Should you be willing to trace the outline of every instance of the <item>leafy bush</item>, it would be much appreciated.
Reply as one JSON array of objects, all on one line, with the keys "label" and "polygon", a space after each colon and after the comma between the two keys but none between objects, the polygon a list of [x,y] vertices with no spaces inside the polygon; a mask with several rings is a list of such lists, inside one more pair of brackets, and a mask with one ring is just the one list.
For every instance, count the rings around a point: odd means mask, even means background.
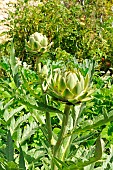
[{"label": "leafy bush", "polygon": [[[15,7],[15,12],[10,12],[9,19],[9,23],[10,30],[8,34],[14,38],[15,49],[16,51],[16,56],[20,58],[21,60],[30,62],[31,58],[27,53],[26,55],[25,46],[25,38],[28,42],[28,37],[32,34],[37,31],[42,33],[46,35],[51,43],[52,40],[54,43],[52,50],[52,55],[55,49],[59,47],[69,53],[76,56],[76,58],[82,59],[85,58],[95,58],[100,61],[102,57],[108,58],[112,66],[112,38],[111,40],[112,34],[112,13],[111,9],[112,5],[111,3],[106,1],[104,2],[97,1],[97,2],[93,1],[93,2],[86,1],[84,5],[78,2],[70,1],[64,1],[64,4],[59,1],[50,1],[39,3],[39,5],[31,6],[28,1],[26,2],[18,1]],[[51,57],[51,51],[49,55]]]}]

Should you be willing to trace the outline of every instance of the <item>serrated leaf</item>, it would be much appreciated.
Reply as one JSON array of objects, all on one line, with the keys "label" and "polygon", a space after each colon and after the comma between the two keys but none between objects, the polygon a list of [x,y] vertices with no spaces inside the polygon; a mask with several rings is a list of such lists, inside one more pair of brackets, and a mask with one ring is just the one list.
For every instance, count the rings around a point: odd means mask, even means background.
[{"label": "serrated leaf", "polygon": [[15,109],[12,109],[12,110],[9,114],[7,110],[5,110],[4,114],[4,118],[6,122],[11,118],[15,115],[14,114],[19,112],[26,106],[21,106]]},{"label": "serrated leaf", "polygon": [[14,132],[15,119],[14,117],[11,118],[10,128],[11,136]]},{"label": "serrated leaf", "polygon": [[9,162],[14,160],[14,151],[13,142],[10,131],[8,131],[7,138],[6,149],[6,153],[7,161]]},{"label": "serrated leaf", "polygon": [[85,136],[78,137],[78,138],[73,140],[73,144],[76,143],[80,143],[86,141],[92,137],[96,134],[96,132],[92,132],[94,133],[91,133]]},{"label": "serrated leaf", "polygon": [[14,126],[15,131],[18,127],[19,126],[24,122],[26,122],[26,121],[31,115],[29,112],[28,114],[24,114],[23,116],[18,117],[18,118],[14,125]]},{"label": "serrated leaf", "polygon": [[33,105],[29,103],[30,102],[23,100],[21,97],[20,102],[22,103],[28,107],[29,109],[29,107],[34,109],[47,112],[51,112],[63,114],[63,112],[51,106],[49,106],[43,103],[39,102],[37,102],[37,105]]},{"label": "serrated leaf", "polygon": [[16,134],[16,138],[15,143],[18,148],[19,148],[19,145],[21,141],[22,133],[22,129],[20,128],[18,128],[16,132],[18,132]]},{"label": "serrated leaf", "polygon": [[32,115],[36,121],[37,122],[39,122],[41,124],[45,124],[45,121],[43,115],[39,112],[38,114],[37,110],[30,111],[32,112]]},{"label": "serrated leaf", "polygon": [[21,140],[20,144],[21,143],[22,145],[23,142],[29,138],[30,138],[31,135],[35,133],[36,129],[38,128],[38,126],[36,122],[33,122],[29,125],[27,124],[24,129]]},{"label": "serrated leaf", "polygon": [[95,150],[95,156],[97,159],[98,161],[102,156],[102,141],[100,137],[101,136],[99,136],[96,141]]},{"label": "serrated leaf", "polygon": [[5,110],[6,109],[13,103],[14,99],[13,97],[8,103],[7,102],[3,108]]},{"label": "serrated leaf", "polygon": [[[17,72],[19,71],[15,71],[14,80],[15,83],[17,88],[20,86],[21,82],[20,81],[20,77],[18,73]],[[17,67],[17,69],[18,69],[18,68]]]},{"label": "serrated leaf", "polygon": [[20,149],[19,162],[19,168],[23,170],[26,170],[24,157],[23,152],[21,147],[20,145]]},{"label": "serrated leaf", "polygon": [[59,169],[60,170],[62,170],[61,166],[62,168],[62,166],[66,168],[67,167],[69,166],[65,164],[67,163],[65,163],[59,159],[55,157],[56,158],[53,158],[54,161],[56,165]]}]

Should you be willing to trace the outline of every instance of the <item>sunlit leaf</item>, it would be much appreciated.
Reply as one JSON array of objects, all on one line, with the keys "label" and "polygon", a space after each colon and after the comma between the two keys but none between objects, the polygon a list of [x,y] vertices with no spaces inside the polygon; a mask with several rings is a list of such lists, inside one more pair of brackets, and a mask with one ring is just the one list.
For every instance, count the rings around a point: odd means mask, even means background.
[{"label": "sunlit leaf", "polygon": [[6,155],[8,162],[15,160],[14,159],[14,149],[13,142],[10,131],[8,131],[7,137],[6,150]]}]

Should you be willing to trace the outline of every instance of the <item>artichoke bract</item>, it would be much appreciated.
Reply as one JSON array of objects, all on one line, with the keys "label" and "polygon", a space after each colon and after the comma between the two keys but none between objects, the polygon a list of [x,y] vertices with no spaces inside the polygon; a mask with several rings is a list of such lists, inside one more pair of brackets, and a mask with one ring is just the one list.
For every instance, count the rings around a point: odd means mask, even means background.
[{"label": "artichoke bract", "polygon": [[90,78],[88,74],[88,72],[84,78],[80,71],[76,70],[77,71],[67,71],[63,72],[59,70],[58,72],[57,70],[53,76],[52,75],[51,82],[49,78],[49,80],[48,86],[46,90],[47,93],[54,98],[63,102],[69,103],[74,105],[75,104],[81,102],[85,102],[91,99],[92,98],[91,95],[93,91],[90,85]]},{"label": "artichoke bract", "polygon": [[41,68],[41,63],[39,63],[38,66],[38,75],[41,80],[42,78],[42,80],[47,78],[48,74],[48,70],[47,65],[45,65],[42,67]]},{"label": "artichoke bract", "polygon": [[44,35],[40,33],[36,32],[35,33],[31,35],[28,42],[26,40],[26,50],[32,52],[36,53],[41,51],[41,50],[45,51],[47,49],[48,45],[48,38]]}]

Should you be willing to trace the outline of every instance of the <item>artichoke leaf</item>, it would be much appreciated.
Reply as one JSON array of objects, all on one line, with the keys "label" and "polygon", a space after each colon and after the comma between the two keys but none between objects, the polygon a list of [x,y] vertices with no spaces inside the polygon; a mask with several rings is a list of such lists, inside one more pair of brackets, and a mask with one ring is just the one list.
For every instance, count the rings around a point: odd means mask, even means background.
[{"label": "artichoke leaf", "polygon": [[48,43],[48,39],[45,37],[44,37],[41,42],[40,42],[43,47],[47,47]]},{"label": "artichoke leaf", "polygon": [[31,37],[30,36],[28,44],[29,42],[32,48],[34,45],[34,39],[35,38]]},{"label": "artichoke leaf", "polygon": [[67,76],[66,80],[67,78],[66,84],[68,88],[72,90],[73,89],[75,85],[75,81],[74,78],[73,73],[71,73]]},{"label": "artichoke leaf", "polygon": [[81,87],[81,82],[77,82],[76,89],[77,87],[77,95],[79,95],[83,90],[82,85]]},{"label": "artichoke leaf", "polygon": [[38,41],[34,41],[34,49],[37,50],[41,48],[41,46],[39,42]]},{"label": "artichoke leaf", "polygon": [[77,96],[76,100],[81,101],[87,96],[88,92],[84,91],[83,90],[80,94],[80,95]]},{"label": "artichoke leaf", "polygon": [[77,90],[78,86],[77,88],[78,84],[78,82],[72,90],[72,92],[74,95],[75,97],[77,94]]},{"label": "artichoke leaf", "polygon": [[84,78],[80,72],[79,71],[81,85],[82,89],[84,89]]},{"label": "artichoke leaf", "polygon": [[58,91],[62,93],[65,89],[66,88],[65,79],[62,77],[60,80],[58,87]]},{"label": "artichoke leaf", "polygon": [[54,98],[59,100],[63,102],[67,102],[67,100],[61,96],[61,95],[56,92],[52,90],[49,90],[48,94]]},{"label": "artichoke leaf", "polygon": [[66,100],[71,99],[74,97],[73,93],[68,89],[66,88],[63,93],[63,96]]},{"label": "artichoke leaf", "polygon": [[84,85],[84,89],[87,89],[89,85],[89,80],[90,82],[89,76],[90,75],[86,74]]}]

